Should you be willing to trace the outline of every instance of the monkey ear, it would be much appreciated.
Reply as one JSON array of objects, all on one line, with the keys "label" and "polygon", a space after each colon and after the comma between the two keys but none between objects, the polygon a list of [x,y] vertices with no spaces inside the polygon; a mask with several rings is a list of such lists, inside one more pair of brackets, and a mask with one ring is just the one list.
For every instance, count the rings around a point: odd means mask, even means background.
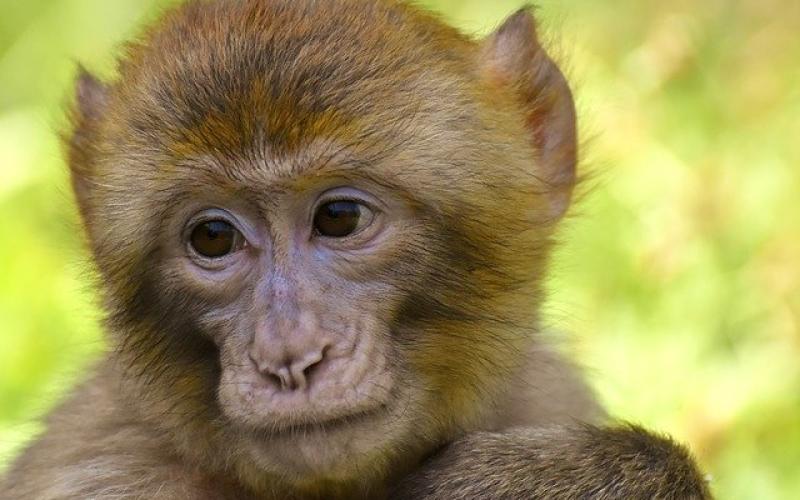
[{"label": "monkey ear", "polygon": [[108,89],[102,82],[93,75],[83,65],[78,65],[78,72],[75,85],[75,92],[76,110],[82,119],[97,119],[104,113],[108,97]]},{"label": "monkey ear", "polygon": [[86,220],[89,203],[93,159],[94,137],[96,133],[97,124],[106,111],[108,100],[108,87],[79,64],[75,85],[72,115],[73,128],[72,135],[66,138],[69,165],[72,185],[81,214]]},{"label": "monkey ear", "polygon": [[536,173],[547,187],[547,196],[550,208],[549,217],[553,220],[560,218],[568,208],[575,181],[577,146],[576,119],[575,109],[571,91],[563,74],[541,46],[537,34],[536,23],[529,6],[520,10],[505,21],[502,26],[484,41],[481,56],[482,72],[492,85],[515,93],[525,117],[525,122],[531,142],[538,154]]}]

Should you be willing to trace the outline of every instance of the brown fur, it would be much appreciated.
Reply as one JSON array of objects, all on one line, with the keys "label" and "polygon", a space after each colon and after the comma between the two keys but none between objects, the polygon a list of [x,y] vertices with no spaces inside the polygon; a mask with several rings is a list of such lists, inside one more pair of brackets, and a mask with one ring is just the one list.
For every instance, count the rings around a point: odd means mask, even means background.
[{"label": "brown fur", "polygon": [[[538,44],[532,16],[523,9],[486,41],[472,41],[429,14],[400,2],[375,0],[220,0],[187,2],[127,46],[116,81],[104,85],[83,71],[79,77],[73,131],[67,142],[73,185],[101,280],[111,352],[92,378],[48,419],[48,430],[17,462],[0,488],[2,498],[253,498],[360,497],[447,498],[594,497],[706,498],[709,494],[690,457],[678,445],[637,428],[593,427],[604,415],[573,367],[543,341],[538,310],[554,226],[566,210],[575,180],[576,144],[574,107],[565,79]],[[354,267],[352,256],[334,262],[332,272],[351,285],[333,296],[344,308],[377,309],[375,341],[393,382],[377,392],[385,400],[385,416],[346,424],[336,439],[298,433],[282,438],[244,430],[221,408],[227,372],[236,366],[234,334],[254,312],[248,305],[226,320],[209,317],[209,308],[255,295],[255,288],[207,289],[178,269],[182,258],[172,247],[187,202],[228,203],[265,218],[284,207],[277,200],[292,199],[329,180],[367,184],[402,203],[399,236]],[[276,240],[276,269],[292,255],[282,240]],[[294,294],[315,298],[313,287],[299,280]],[[374,302],[348,302],[356,287]]]}]

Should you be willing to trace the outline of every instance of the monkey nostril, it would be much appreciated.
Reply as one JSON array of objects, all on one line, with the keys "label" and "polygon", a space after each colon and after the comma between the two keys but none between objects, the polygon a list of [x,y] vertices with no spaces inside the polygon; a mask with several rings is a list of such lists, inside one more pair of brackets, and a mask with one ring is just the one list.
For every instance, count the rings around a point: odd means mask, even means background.
[{"label": "monkey nostril", "polygon": [[284,376],[283,378],[277,371],[267,370],[261,370],[257,368],[257,370],[259,373],[266,381],[282,390],[286,390],[289,380]]},{"label": "monkey nostril", "polygon": [[248,356],[257,372],[270,382],[284,390],[292,386],[291,375],[284,362],[280,368],[271,367],[268,361],[259,361],[258,357],[253,354],[251,351]]},{"label": "monkey nostril", "polygon": [[294,389],[297,385],[290,372],[289,368],[283,366],[279,369],[278,369],[276,374],[273,374],[273,377],[277,376],[280,384],[281,390]]},{"label": "monkey nostril", "polygon": [[295,382],[298,389],[305,390],[310,382],[311,375],[318,370],[324,360],[328,347],[326,346],[321,350],[307,355],[302,359],[292,363],[290,367],[292,378]]},{"label": "monkey nostril", "polygon": [[303,371],[307,379],[310,379],[314,373],[316,373],[323,363],[324,359],[324,351],[322,357],[321,355],[320,359],[307,366]]}]

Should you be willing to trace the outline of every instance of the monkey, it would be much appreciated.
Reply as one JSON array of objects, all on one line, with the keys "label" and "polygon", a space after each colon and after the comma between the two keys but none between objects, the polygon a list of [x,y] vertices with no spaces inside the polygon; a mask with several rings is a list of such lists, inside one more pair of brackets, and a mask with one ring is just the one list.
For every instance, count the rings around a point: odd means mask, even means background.
[{"label": "monkey", "polygon": [[611,420],[576,367],[548,341],[541,311],[545,278],[556,229],[569,208],[577,180],[578,142],[573,94],[563,73],[541,45],[532,8],[525,6],[484,39],[467,36],[424,9],[399,0],[190,0],[172,9],[122,49],[115,78],[104,82],[80,67],[65,148],[73,191],[96,273],[109,349],[84,382],[46,420],[46,429],[12,465],[0,486],[2,499],[148,498],[227,499],[381,498],[403,499],[634,498],[711,499],[709,487],[689,450],[667,437]]}]

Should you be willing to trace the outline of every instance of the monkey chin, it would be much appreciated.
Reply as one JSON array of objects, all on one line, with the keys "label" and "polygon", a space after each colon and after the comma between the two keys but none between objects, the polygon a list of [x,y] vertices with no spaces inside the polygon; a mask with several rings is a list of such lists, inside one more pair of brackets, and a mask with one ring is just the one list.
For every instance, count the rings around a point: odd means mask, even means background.
[{"label": "monkey chin", "polygon": [[277,432],[268,432],[250,428],[246,449],[258,467],[274,473],[300,486],[309,485],[321,481],[347,482],[363,478],[360,471],[372,469],[376,461],[386,460],[392,448],[392,443],[408,433],[408,429],[389,418],[387,413],[377,412],[372,414],[357,416],[324,424],[305,425]]}]

